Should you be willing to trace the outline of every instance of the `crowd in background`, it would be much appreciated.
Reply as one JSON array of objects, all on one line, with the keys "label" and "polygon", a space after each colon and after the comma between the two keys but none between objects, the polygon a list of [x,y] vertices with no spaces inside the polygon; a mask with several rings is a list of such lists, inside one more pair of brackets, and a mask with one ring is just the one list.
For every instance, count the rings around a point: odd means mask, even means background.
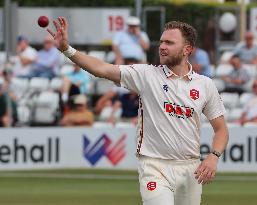
[{"label": "crowd in background", "polygon": [[[114,124],[121,120],[137,124],[137,112],[139,104],[139,99],[137,94],[113,85],[107,92],[100,96],[93,102],[93,96],[88,94],[88,90],[92,79],[91,75],[76,65],[73,65],[73,69],[69,72],[64,73],[60,72],[62,64],[61,59],[61,53],[56,49],[52,36],[46,36],[43,42],[42,49],[37,50],[30,46],[29,41],[25,36],[18,36],[17,41],[16,56],[11,59],[2,70],[0,81],[0,126],[4,127],[17,126],[19,119],[17,107],[22,100],[19,96],[19,91],[12,86],[12,78],[31,79],[36,77],[50,79],[61,78],[61,87],[53,91],[57,92],[59,97],[60,115],[54,125],[67,126],[79,126],[83,125],[90,126],[96,121],[102,121]],[[220,77],[225,86],[222,92],[235,93],[241,95],[246,92],[244,85],[251,81],[251,95],[243,108],[239,118],[233,122],[243,124],[250,122],[257,122],[257,79],[254,79],[245,67],[250,65],[256,69],[257,61],[257,44],[254,43],[254,35],[250,32],[246,32],[244,41],[238,43],[225,61],[221,61],[218,63],[228,65],[231,67],[230,71]],[[140,20],[134,16],[127,19],[127,29],[116,33],[113,38],[112,50],[115,55],[114,64],[125,64],[148,63],[146,54],[150,47],[150,41],[147,34],[140,29]],[[191,55],[189,60],[192,65],[194,72],[212,78],[213,70],[207,52],[196,46]]]}]

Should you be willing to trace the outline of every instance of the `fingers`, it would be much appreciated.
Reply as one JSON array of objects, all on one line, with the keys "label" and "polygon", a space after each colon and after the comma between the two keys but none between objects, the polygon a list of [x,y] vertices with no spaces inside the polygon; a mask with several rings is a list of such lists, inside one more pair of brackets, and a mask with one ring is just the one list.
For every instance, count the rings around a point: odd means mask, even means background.
[{"label": "fingers", "polygon": [[68,23],[66,19],[67,18],[62,17],[63,25],[64,25],[64,29],[67,30],[68,28]]},{"label": "fingers", "polygon": [[59,28],[64,28],[64,24],[62,18],[63,17],[58,17],[58,20],[61,27]]},{"label": "fingers", "polygon": [[55,36],[54,32],[49,29],[48,27],[47,29],[48,33],[54,38]]},{"label": "fingers", "polygon": [[65,18],[64,17],[60,17],[61,25],[65,31],[67,28],[67,22]]},{"label": "fingers", "polygon": [[67,22],[65,18],[63,17],[58,17],[58,20],[62,30],[67,30]]},{"label": "fingers", "polygon": [[53,20],[53,23],[55,28],[57,32],[60,32],[61,29],[59,24],[58,24],[56,20]]},{"label": "fingers", "polygon": [[203,184],[203,185],[211,183],[213,179],[215,176],[215,170],[213,170],[206,166],[202,164],[201,163],[197,169],[194,174],[195,174],[195,180],[196,178],[199,184]]},{"label": "fingers", "polygon": [[204,166],[203,168],[202,162],[198,167],[194,173],[195,175],[195,179],[198,179],[203,171],[204,171]]}]

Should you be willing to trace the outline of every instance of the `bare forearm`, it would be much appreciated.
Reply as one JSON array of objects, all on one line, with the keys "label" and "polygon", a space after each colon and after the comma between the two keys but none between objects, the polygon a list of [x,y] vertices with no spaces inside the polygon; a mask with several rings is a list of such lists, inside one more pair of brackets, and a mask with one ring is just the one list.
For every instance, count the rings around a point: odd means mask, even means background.
[{"label": "bare forearm", "polygon": [[212,149],[217,151],[221,153],[223,153],[227,145],[229,138],[228,131],[226,130],[220,130],[216,132],[213,138],[212,147]]},{"label": "bare forearm", "polygon": [[70,58],[75,64],[76,64],[80,66],[83,69],[87,71],[95,76],[102,78],[105,78],[113,81],[117,83],[119,83],[120,79],[119,68],[116,66],[102,61],[94,57],[86,55],[78,51]]}]

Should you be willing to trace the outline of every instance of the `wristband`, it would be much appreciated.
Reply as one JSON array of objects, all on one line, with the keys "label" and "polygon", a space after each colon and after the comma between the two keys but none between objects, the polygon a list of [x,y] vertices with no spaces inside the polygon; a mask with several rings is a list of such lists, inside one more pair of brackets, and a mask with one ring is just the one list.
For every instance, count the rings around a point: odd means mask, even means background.
[{"label": "wristband", "polygon": [[215,150],[214,149],[211,153],[218,157],[218,159],[221,155],[221,153]]},{"label": "wristband", "polygon": [[73,54],[74,56],[77,50],[70,46],[69,45],[68,49],[62,52],[65,56],[69,58],[73,56]]}]

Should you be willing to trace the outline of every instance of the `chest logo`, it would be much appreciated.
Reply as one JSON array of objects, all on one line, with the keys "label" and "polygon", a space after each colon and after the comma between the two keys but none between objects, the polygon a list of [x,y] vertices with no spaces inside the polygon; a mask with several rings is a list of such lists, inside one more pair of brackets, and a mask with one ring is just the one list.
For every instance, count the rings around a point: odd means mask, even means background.
[{"label": "chest logo", "polygon": [[179,105],[174,103],[164,102],[164,106],[165,112],[169,114],[169,115],[174,117],[179,118],[185,119],[190,118],[192,117],[194,112],[194,108],[191,108],[183,105]]},{"label": "chest logo", "polygon": [[194,100],[195,100],[199,99],[199,95],[200,97],[199,92],[199,91],[195,89],[191,89],[190,92],[190,97]]},{"label": "chest logo", "polygon": [[163,86],[163,90],[167,92],[168,92],[168,85],[164,84]]}]

